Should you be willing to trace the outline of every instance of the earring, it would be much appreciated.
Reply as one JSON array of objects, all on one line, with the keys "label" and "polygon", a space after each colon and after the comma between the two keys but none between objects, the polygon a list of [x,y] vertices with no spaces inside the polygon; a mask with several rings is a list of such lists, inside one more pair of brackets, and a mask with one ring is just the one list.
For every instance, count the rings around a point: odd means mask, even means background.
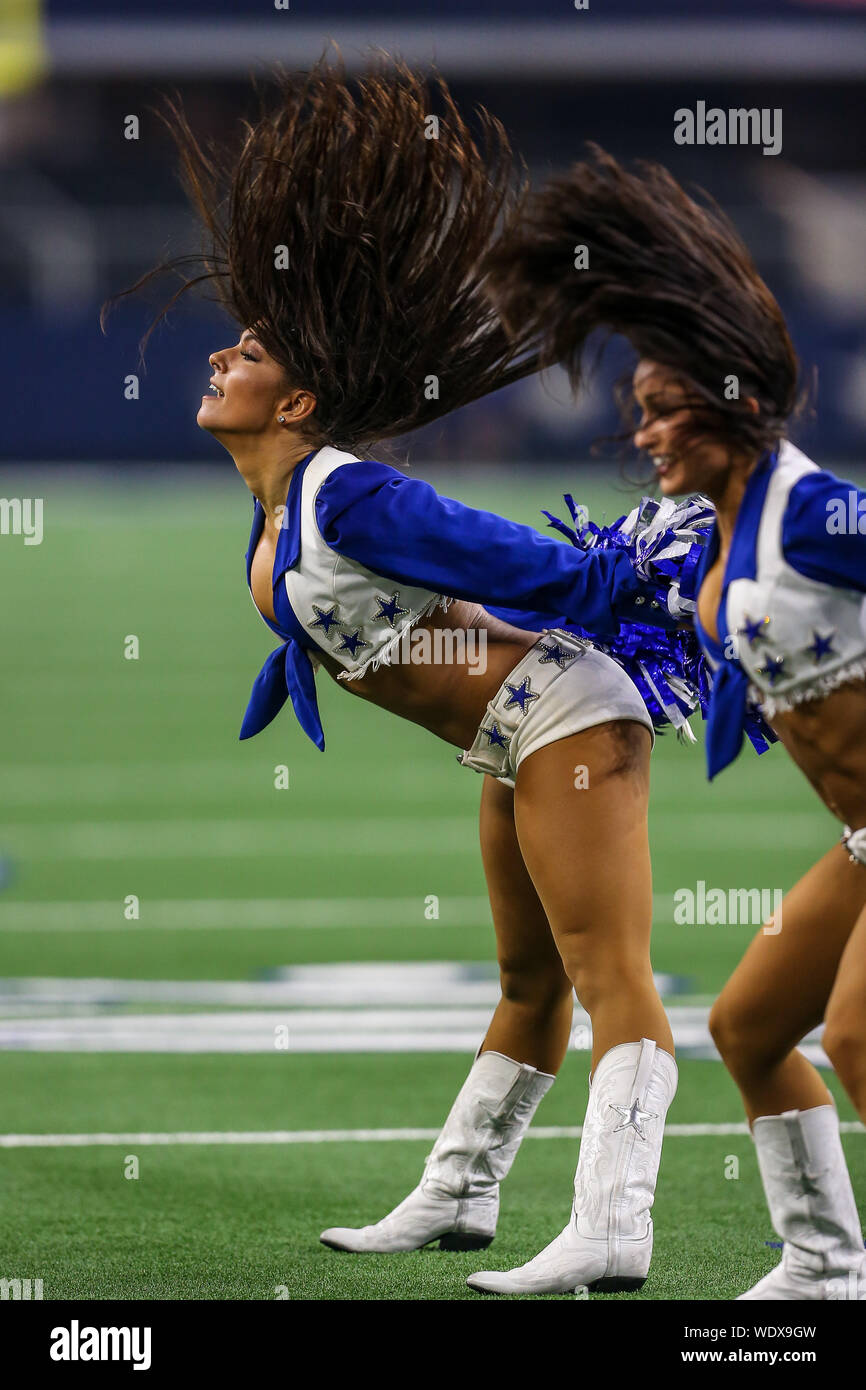
[{"label": "earring", "polygon": [[285,423],[285,417],[284,415],[280,415],[277,420],[281,423]]}]

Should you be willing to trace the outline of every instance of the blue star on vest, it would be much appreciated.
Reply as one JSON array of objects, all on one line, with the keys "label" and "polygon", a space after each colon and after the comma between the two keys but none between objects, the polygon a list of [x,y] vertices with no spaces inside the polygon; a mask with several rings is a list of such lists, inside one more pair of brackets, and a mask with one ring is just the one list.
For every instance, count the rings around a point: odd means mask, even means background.
[{"label": "blue star on vest", "polygon": [[488,746],[496,746],[506,750],[510,741],[507,735],[504,735],[495,722],[494,722],[490,729],[485,729],[484,733],[488,740]]},{"label": "blue star on vest", "polygon": [[765,676],[771,686],[774,686],[779,679],[784,675],[785,657],[781,656],[774,658],[768,656],[765,667],[760,668],[758,674]]},{"label": "blue star on vest", "polygon": [[314,603],[312,607],[317,616],[315,620],[308,625],[312,628],[321,627],[324,632],[327,636],[331,636],[331,628],[341,626],[340,620],[336,618],[337,604],[335,603],[330,610],[324,610]]},{"label": "blue star on vest", "polygon": [[754,621],[745,613],[745,625],[738,630],[738,635],[745,637],[751,647],[757,641],[769,641],[764,630],[769,624],[770,620],[768,616]]},{"label": "blue star on vest", "polygon": [[832,640],[835,635],[835,629],[825,636],[821,636],[817,631],[813,630],[814,643],[806,649],[813,653],[816,662],[820,662],[825,656],[836,654],[832,644]]},{"label": "blue star on vest", "polygon": [[369,647],[373,644],[365,640],[360,638],[360,632],[357,628],[352,634],[341,634],[341,645],[335,650],[340,651],[348,651],[352,657],[356,657],[360,649],[364,647]]},{"label": "blue star on vest", "polygon": [[548,664],[554,661],[560,669],[565,669],[566,665],[574,659],[575,653],[568,651],[555,642],[550,646],[545,646],[540,649],[544,654],[539,656],[539,664]]},{"label": "blue star on vest", "polygon": [[373,620],[376,621],[385,618],[391,627],[396,627],[397,616],[409,613],[408,609],[399,605],[399,592],[395,591],[387,600],[380,595],[376,595],[376,601],[379,606],[379,611],[373,614]]},{"label": "blue star on vest", "polygon": [[527,706],[532,702],[539,699],[539,694],[531,691],[530,677],[525,677],[519,687],[505,682],[505,688],[509,693],[509,697],[503,708],[507,709],[512,706],[519,706],[522,715],[526,713]]}]

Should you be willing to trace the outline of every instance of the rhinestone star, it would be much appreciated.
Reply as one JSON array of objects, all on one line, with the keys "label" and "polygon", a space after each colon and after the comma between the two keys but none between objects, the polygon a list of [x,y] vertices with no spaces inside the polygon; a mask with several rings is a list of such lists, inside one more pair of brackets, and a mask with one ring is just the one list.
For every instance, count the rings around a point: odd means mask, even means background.
[{"label": "rhinestone star", "polygon": [[373,614],[373,620],[376,621],[385,618],[391,627],[396,627],[397,616],[409,613],[408,609],[399,605],[399,592],[395,591],[388,600],[376,594],[376,601],[380,610]]},{"label": "rhinestone star", "polygon": [[508,736],[504,735],[495,722],[490,729],[485,729],[484,733],[488,740],[488,746],[496,746],[506,750],[510,741]]},{"label": "rhinestone star", "polygon": [[644,1121],[658,1117],[657,1113],[643,1110],[638,1099],[632,1102],[631,1106],[624,1106],[611,1103],[611,1107],[623,1117],[624,1123],[615,1127],[614,1132],[618,1132],[627,1128],[632,1127],[640,1138],[646,1139],[646,1135],[641,1127]]},{"label": "rhinestone star", "polygon": [[814,643],[806,649],[813,653],[816,662],[820,662],[825,656],[836,654],[832,644],[833,637],[835,636],[835,629],[825,636],[821,636],[817,631],[813,630]]},{"label": "rhinestone star", "polygon": [[315,620],[309,624],[311,628],[321,627],[326,635],[330,635],[331,628],[340,626],[340,620],[336,618],[337,604],[334,604],[330,610],[324,610],[314,603],[312,607],[317,616]]},{"label": "rhinestone star", "polygon": [[369,647],[373,644],[365,640],[360,638],[360,633],[358,628],[352,634],[342,634],[340,646],[335,650],[340,651],[348,651],[352,657],[357,656],[359,650],[364,647]]},{"label": "rhinestone star", "polygon": [[509,693],[509,697],[505,704],[505,709],[519,705],[521,714],[525,714],[528,705],[540,698],[538,693],[532,692],[530,677],[525,677],[522,683],[518,686],[505,682],[505,688]]},{"label": "rhinestone star", "polygon": [[768,641],[765,630],[770,621],[769,616],[754,621],[745,613],[745,624],[738,631],[738,635],[746,638],[751,647],[757,641]]},{"label": "rhinestone star", "polygon": [[554,661],[560,669],[564,669],[570,661],[574,659],[574,653],[568,651],[555,642],[551,645],[542,647],[541,650],[544,654],[539,657],[539,664],[549,664]]},{"label": "rhinestone star", "polygon": [[759,669],[758,674],[765,676],[771,686],[774,686],[779,679],[784,675],[785,657],[781,656],[773,658],[768,656],[765,666]]}]

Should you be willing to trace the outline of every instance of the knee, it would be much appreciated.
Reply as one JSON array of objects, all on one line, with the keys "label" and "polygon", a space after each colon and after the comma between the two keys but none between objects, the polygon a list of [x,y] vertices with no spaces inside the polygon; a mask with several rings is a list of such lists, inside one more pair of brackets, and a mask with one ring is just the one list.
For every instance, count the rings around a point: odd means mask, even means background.
[{"label": "knee", "polygon": [[598,951],[580,950],[573,959],[566,960],[566,969],[580,1004],[591,1016],[611,999],[632,998],[649,990],[656,993],[650,962],[636,960],[632,957],[621,958],[603,949]]},{"label": "knee", "polygon": [[571,982],[558,959],[542,962],[529,962],[508,958],[500,959],[500,981],[502,996],[507,1002],[547,1013],[558,1006],[573,993]]},{"label": "knee", "polygon": [[866,1070],[866,1027],[863,1020],[847,1012],[829,1010],[822,1040],[823,1049],[843,1083],[860,1079]]},{"label": "knee", "polygon": [[708,1023],[711,1036],[719,1053],[733,1074],[745,1068],[770,1064],[780,1060],[790,1049],[790,1043],[777,1043],[767,1026],[766,1018],[756,1009],[722,994],[711,1008]]}]

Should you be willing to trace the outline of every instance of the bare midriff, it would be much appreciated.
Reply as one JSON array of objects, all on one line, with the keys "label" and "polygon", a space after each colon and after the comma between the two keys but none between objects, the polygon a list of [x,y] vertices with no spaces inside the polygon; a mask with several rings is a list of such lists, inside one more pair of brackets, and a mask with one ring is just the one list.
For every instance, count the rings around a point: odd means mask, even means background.
[{"label": "bare midriff", "polygon": [[[808,779],[824,803],[840,820],[856,829],[866,824],[866,682],[853,680],[827,695],[798,704],[788,711],[778,712],[768,721],[792,759]],[[726,558],[721,554],[706,576],[697,599],[698,615],[702,628],[718,643],[717,617]]]},{"label": "bare midriff", "polygon": [[866,682],[853,681],[818,699],[799,704],[789,711],[776,713],[769,722],[797,766],[801,769],[828,808],[845,823],[856,829],[866,825]]},{"label": "bare midriff", "polygon": [[[360,680],[339,680],[340,687],[426,729],[459,748],[471,747],[488,704],[512,669],[540,635],[500,621],[478,604],[454,600],[446,610],[440,608],[413,626],[412,635],[426,630],[430,635],[430,652],[437,652],[436,632],[464,634],[462,642],[440,641],[437,648],[464,658],[443,662],[398,661],[369,670]],[[272,577],[275,537],[270,527],[265,529],[257,546],[251,566],[251,590],[257,609],[274,623]],[[316,652],[327,673],[336,680],[345,668],[327,652]],[[404,644],[410,657],[422,650],[419,643]],[[474,633],[471,643],[464,639]]]},{"label": "bare midriff", "polygon": [[[412,641],[401,645],[408,654],[425,650],[414,635],[425,631],[430,634],[429,651],[454,651],[455,661],[415,663],[401,660],[369,671],[359,680],[338,680],[342,688],[424,728],[457,747],[466,749],[472,745],[488,704],[524,653],[538,640],[538,633],[516,628],[495,618],[480,606],[455,600],[446,611],[439,610],[414,625]],[[344,669],[330,654],[318,654],[323,667],[336,680]],[[463,634],[460,642],[437,641],[436,632]]]}]

